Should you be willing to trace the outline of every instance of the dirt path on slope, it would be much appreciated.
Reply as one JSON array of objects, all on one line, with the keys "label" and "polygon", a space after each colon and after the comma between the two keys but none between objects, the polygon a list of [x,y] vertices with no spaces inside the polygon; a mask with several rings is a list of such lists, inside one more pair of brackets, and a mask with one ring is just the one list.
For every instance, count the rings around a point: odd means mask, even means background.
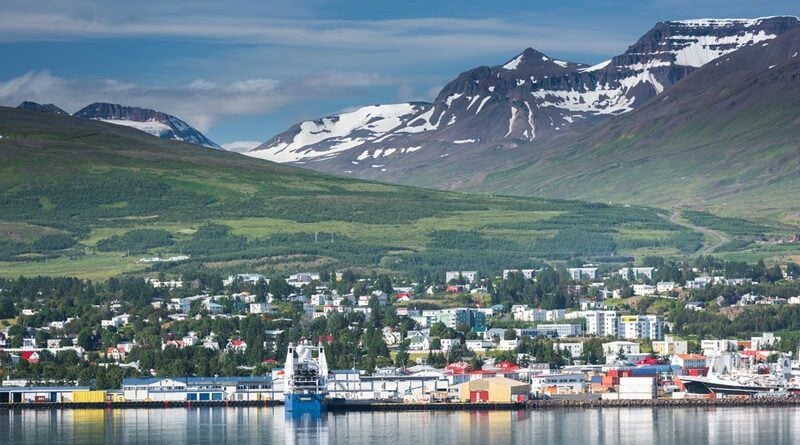
[{"label": "dirt path on slope", "polygon": [[711,254],[722,245],[730,241],[730,237],[726,234],[717,230],[692,224],[692,223],[681,218],[681,209],[675,207],[668,219],[670,222],[704,234],[717,239],[717,241],[708,246],[704,246],[694,254]]}]

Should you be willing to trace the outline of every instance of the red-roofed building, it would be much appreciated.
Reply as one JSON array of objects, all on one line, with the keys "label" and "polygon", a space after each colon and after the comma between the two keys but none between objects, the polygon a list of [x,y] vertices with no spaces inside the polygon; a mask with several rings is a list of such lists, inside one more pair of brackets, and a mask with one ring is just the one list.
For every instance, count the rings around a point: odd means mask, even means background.
[{"label": "red-roofed building", "polygon": [[124,349],[119,348],[115,347],[107,347],[106,358],[110,358],[118,362],[124,359],[126,354]]},{"label": "red-roofed building", "polygon": [[39,362],[39,355],[37,351],[23,351],[19,354],[21,358],[29,363],[34,364]]},{"label": "red-roofed building", "polygon": [[509,361],[504,360],[497,364],[497,368],[504,371],[516,371],[520,369],[521,368],[517,365]]},{"label": "red-roofed building", "polygon": [[401,292],[396,295],[397,302],[406,302],[410,301],[414,298],[414,294],[409,292]]},{"label": "red-roofed building", "polygon": [[241,339],[233,339],[228,342],[226,346],[226,352],[241,353],[246,353],[247,345],[245,341]]}]

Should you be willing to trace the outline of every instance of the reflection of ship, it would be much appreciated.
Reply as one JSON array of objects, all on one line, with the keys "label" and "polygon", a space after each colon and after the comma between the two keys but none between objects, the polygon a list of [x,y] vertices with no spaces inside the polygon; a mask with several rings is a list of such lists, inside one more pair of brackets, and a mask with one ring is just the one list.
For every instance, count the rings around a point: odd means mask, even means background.
[{"label": "reflection of ship", "polygon": [[781,362],[759,367],[742,367],[737,356],[733,354],[726,354],[715,357],[706,376],[681,376],[680,378],[688,393],[701,394],[708,394],[712,393],[726,395],[748,396],[795,393],[800,392],[800,388],[795,379],[791,379],[791,364],[785,356]]},{"label": "reflection of ship", "polygon": [[296,346],[290,343],[285,364],[285,411],[296,413],[320,413],[326,410],[326,403],[328,368],[324,348],[321,343],[317,347],[313,346],[307,341],[302,341]]}]

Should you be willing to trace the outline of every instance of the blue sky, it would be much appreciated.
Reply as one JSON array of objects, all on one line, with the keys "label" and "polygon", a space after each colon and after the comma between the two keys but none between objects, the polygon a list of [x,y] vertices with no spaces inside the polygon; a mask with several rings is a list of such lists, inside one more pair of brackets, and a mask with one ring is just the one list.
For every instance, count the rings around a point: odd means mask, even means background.
[{"label": "blue sky", "polygon": [[186,119],[220,144],[235,141],[263,141],[300,120],[314,118],[363,104],[433,99],[438,89],[459,73],[476,66],[501,64],[529,46],[558,58],[593,64],[623,51],[660,20],[711,17],[756,17],[776,15],[800,15],[798,0],[752,1],[616,0],[582,1],[359,0],[181,1],[136,2],[112,0],[3,0],[0,4],[0,105],[14,106],[23,100],[52,102],[72,112],[93,101],[108,101],[159,109]]}]

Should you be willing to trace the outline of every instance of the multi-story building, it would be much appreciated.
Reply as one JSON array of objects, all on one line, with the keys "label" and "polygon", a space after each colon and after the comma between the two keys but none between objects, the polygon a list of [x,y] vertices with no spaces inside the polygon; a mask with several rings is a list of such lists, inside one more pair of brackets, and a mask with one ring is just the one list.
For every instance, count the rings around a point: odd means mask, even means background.
[{"label": "multi-story building", "polygon": [[508,269],[503,271],[503,279],[506,281],[511,273],[521,274],[525,279],[532,279],[535,275],[536,269]]},{"label": "multi-story building", "polygon": [[621,317],[620,326],[620,336],[627,339],[642,339],[663,340],[664,318],[660,315],[626,315]]},{"label": "multi-story building", "polygon": [[511,310],[515,309],[513,313],[514,320],[527,322],[554,321],[563,320],[565,316],[565,310],[563,309],[546,310],[542,309],[534,309],[520,308],[516,306]]},{"label": "multi-story building", "polygon": [[613,356],[620,357],[618,356],[636,355],[640,353],[640,346],[638,342],[620,341],[615,341],[602,344],[603,353],[605,357]]},{"label": "multi-story building", "polygon": [[688,354],[688,342],[684,340],[678,340],[671,336],[665,336],[664,341],[655,341],[652,343],[653,351],[655,354],[663,356],[671,356],[681,354]]},{"label": "multi-story building", "polygon": [[450,283],[453,279],[457,280],[461,277],[468,283],[473,283],[477,280],[478,272],[476,271],[447,271],[446,274],[446,280],[445,278],[446,283]]},{"label": "multi-story building", "polygon": [[538,336],[552,337],[556,337],[560,338],[565,337],[574,337],[582,335],[582,326],[578,324],[547,324],[537,326],[535,330]]},{"label": "multi-story building", "polygon": [[443,322],[448,328],[458,329],[464,327],[468,327],[475,332],[483,332],[486,328],[486,314],[478,310],[467,308],[455,308],[453,309],[431,310],[424,310],[421,317],[425,319],[425,325],[430,326],[437,322]]},{"label": "multi-story building", "polygon": [[703,355],[710,357],[716,356],[725,352],[732,352],[738,350],[738,340],[727,340],[723,339],[721,340],[702,340],[700,345]]},{"label": "multi-story building", "polygon": [[579,268],[568,268],[567,271],[571,278],[575,281],[580,281],[586,279],[592,280],[597,278],[597,274],[598,268],[594,267],[586,266]]},{"label": "multi-story building", "polygon": [[652,267],[633,267],[627,268],[628,267],[619,269],[618,273],[621,277],[625,279],[629,279],[638,280],[646,278],[652,280],[654,268]]},{"label": "multi-story building", "polygon": [[620,336],[620,315],[615,311],[585,311],[583,314],[586,320],[586,330],[587,334],[602,337],[615,337]]},{"label": "multi-story building", "polygon": [[562,343],[553,343],[553,347],[554,351],[565,351],[569,352],[571,358],[575,358],[583,356],[583,342],[571,342],[569,343],[565,342]]}]

